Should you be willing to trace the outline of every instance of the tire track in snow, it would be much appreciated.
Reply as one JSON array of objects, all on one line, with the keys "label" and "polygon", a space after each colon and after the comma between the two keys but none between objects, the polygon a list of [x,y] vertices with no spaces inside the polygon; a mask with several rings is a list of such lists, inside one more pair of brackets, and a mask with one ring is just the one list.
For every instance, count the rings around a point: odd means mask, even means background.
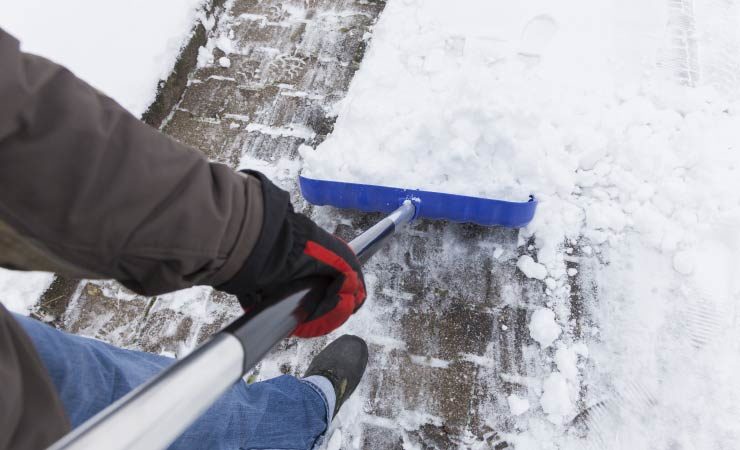
[{"label": "tire track in snow", "polygon": [[667,46],[665,56],[661,59],[660,64],[671,72],[678,82],[687,86],[694,87],[698,84],[700,75],[699,68],[699,51],[697,42],[693,0],[668,0]]},{"label": "tire track in snow", "polygon": [[740,26],[740,3],[736,0],[696,0],[696,20],[699,39],[700,53],[700,66],[702,74],[701,82],[717,88],[720,92],[734,96],[740,95],[740,34],[737,30]]}]

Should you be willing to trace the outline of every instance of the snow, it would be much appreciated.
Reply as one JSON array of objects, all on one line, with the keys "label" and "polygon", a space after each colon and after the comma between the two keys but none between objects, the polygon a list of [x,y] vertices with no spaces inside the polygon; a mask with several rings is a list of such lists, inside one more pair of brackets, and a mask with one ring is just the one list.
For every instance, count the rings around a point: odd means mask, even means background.
[{"label": "snow", "polygon": [[517,396],[517,395],[512,394],[507,397],[507,400],[511,414],[515,416],[519,416],[529,410],[530,406],[528,399]]},{"label": "snow", "polygon": [[326,446],[326,450],[341,450],[342,438],[342,433],[341,429],[337,429],[331,436]]},{"label": "snow", "polygon": [[544,280],[545,284],[548,289],[553,290],[557,288],[558,284],[558,282],[553,278],[552,278],[549,277]]},{"label": "snow", "polygon": [[0,302],[9,310],[21,314],[27,315],[43,293],[47,290],[53,280],[53,275],[48,273],[40,272],[22,272],[0,269]]},{"label": "snow", "polygon": [[517,266],[527,278],[532,278],[540,280],[544,280],[547,275],[547,268],[543,265],[536,262],[534,260],[531,256],[527,255],[522,255],[517,262]]},{"label": "snow", "polygon": [[578,371],[577,364],[578,354],[573,348],[561,347],[557,349],[554,357],[558,370],[567,380],[574,381],[578,380]]},{"label": "snow", "polygon": [[154,99],[159,81],[168,77],[173,68],[182,47],[187,41],[193,27],[202,14],[200,10],[205,0],[133,0],[114,2],[103,2],[92,0],[75,0],[60,2],[37,0],[0,2],[0,26],[20,40],[22,49],[48,58],[69,68],[78,76],[113,98],[136,116],[141,116]]},{"label": "snow", "polygon": [[[316,178],[414,188],[517,200],[533,194],[541,201],[535,219],[520,235],[520,245],[534,241],[534,251],[519,258],[516,265],[526,277],[545,283],[541,308],[535,310],[528,328],[543,354],[541,401],[524,414],[529,424],[514,440],[534,448],[570,448],[564,423],[573,418],[581,385],[607,399],[607,413],[589,428],[587,443],[619,443],[617,448],[733,448],[740,439],[740,386],[731,377],[740,371],[740,325],[736,303],[740,295],[740,176],[740,58],[740,3],[711,0],[680,1],[600,0],[506,2],[466,0],[452,6],[441,0],[400,0],[389,3],[377,26],[368,52],[346,98],[333,108],[339,115],[333,134],[315,150],[305,149],[303,175]],[[581,336],[572,331],[571,283],[593,284],[594,289],[580,291],[590,323]]]},{"label": "snow", "polygon": [[561,327],[556,322],[554,312],[547,308],[538,308],[532,315],[528,327],[532,338],[539,343],[542,348],[550,347],[560,335],[562,331]]},{"label": "snow", "polygon": [[543,386],[543,393],[540,399],[540,404],[544,412],[548,415],[548,419],[553,423],[558,424],[563,422],[565,418],[574,412],[574,405],[572,399],[571,391],[565,376],[556,371],[550,374],[544,381]]}]

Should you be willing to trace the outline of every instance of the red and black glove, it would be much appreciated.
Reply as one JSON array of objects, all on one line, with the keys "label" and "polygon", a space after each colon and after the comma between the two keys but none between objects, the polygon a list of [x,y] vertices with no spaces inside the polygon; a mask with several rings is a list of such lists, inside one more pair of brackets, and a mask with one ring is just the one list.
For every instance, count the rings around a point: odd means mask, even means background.
[{"label": "red and black glove", "polygon": [[263,222],[260,237],[243,267],[233,279],[217,288],[236,295],[246,311],[275,292],[282,291],[293,282],[314,277],[325,277],[330,281],[324,297],[315,307],[315,312],[295,330],[294,335],[306,338],[327,334],[340,326],[362,306],[366,296],[365,285],[359,262],[353,252],[343,241],[327,232],[305,216],[294,212],[290,200],[289,194],[277,187],[259,172],[248,171],[249,174],[260,179],[263,193]]}]

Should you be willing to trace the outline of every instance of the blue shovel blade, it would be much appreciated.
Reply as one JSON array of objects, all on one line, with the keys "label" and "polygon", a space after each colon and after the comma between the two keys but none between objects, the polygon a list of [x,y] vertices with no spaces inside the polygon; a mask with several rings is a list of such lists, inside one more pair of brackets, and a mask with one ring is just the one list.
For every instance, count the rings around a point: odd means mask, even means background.
[{"label": "blue shovel blade", "polygon": [[417,207],[416,216],[431,219],[441,219],[458,222],[470,222],[485,226],[500,226],[516,228],[526,226],[534,216],[538,201],[532,195],[526,202],[515,202],[410,189],[404,189],[391,187],[314,179],[301,176],[299,180],[303,196],[309,203],[317,205],[328,205],[340,208],[353,209],[368,212],[391,212],[400,206],[407,199],[413,200]]}]

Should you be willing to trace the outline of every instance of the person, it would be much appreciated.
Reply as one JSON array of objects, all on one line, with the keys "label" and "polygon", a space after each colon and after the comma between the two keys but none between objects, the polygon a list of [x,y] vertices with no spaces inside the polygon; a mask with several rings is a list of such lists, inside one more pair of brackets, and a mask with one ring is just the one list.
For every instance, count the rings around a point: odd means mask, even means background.
[{"label": "person", "polygon": [[[331,282],[315,311],[293,334],[305,338],[320,336],[335,330],[363,305],[366,293],[359,262],[347,245],[292,209],[289,195],[256,171],[237,172],[226,166],[208,161],[201,152],[179,143],[139,121],[113,101],[52,61],[20,51],[18,41],[0,28],[0,266],[11,269],[52,271],[72,278],[111,278],[142,295],[155,295],[198,285],[209,285],[236,296],[246,309],[281,287],[306,277],[325,277]],[[70,335],[24,316],[13,315],[0,305],[0,449],[43,449],[99,411],[173,362],[171,358],[117,348],[96,340]],[[357,337],[343,336],[324,349],[313,361],[303,378],[285,376],[249,385],[242,381],[233,387],[174,443],[172,449],[312,448],[360,381],[368,359],[366,343]]]}]

